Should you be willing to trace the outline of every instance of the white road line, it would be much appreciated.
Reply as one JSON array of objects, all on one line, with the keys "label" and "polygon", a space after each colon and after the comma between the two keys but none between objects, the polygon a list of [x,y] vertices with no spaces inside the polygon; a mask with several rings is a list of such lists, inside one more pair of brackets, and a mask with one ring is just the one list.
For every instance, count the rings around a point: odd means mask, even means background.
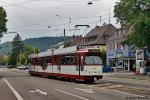
[{"label": "white road line", "polygon": [[44,95],[47,95],[47,92],[44,92],[38,89],[35,89],[36,91]]},{"label": "white road line", "polygon": [[146,97],[144,96],[138,95],[125,92],[124,92],[117,90],[113,90],[113,91],[125,94],[130,95],[136,96],[139,97]]},{"label": "white road line", "polygon": [[[123,94],[131,95],[141,97],[145,97],[145,96],[133,94],[127,92],[123,92],[118,90],[111,90],[104,88],[100,88],[94,86],[90,88],[93,88],[103,90],[108,91],[117,92]],[[82,86],[91,87],[83,84],[82,84],[77,84]]]},{"label": "white road line", "polygon": [[28,91],[33,93],[37,92],[44,95],[47,95],[47,92],[44,92],[38,89],[34,89],[36,90]]},{"label": "white road line", "polygon": [[90,100],[88,99],[83,97],[73,94],[70,93],[59,89],[54,89],[56,90],[63,93],[73,96],[79,98],[83,100]]},{"label": "white road line", "polygon": [[110,86],[105,87],[107,88],[113,88],[122,87],[124,85],[112,85]]},{"label": "white road line", "polygon": [[5,78],[2,78],[5,83],[7,84],[10,89],[14,94],[16,96],[17,100],[23,100],[23,99],[20,95],[13,87]]},{"label": "white road line", "polygon": [[91,90],[93,89],[87,89],[75,88],[76,89],[84,92],[91,93],[95,93]]}]

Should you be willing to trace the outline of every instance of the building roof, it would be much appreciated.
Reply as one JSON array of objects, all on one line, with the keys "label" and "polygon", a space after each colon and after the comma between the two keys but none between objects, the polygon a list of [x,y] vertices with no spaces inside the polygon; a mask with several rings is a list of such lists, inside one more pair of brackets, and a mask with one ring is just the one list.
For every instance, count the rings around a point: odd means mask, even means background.
[{"label": "building roof", "polygon": [[82,35],[76,35],[78,36],[73,35],[73,38],[69,41],[68,42],[69,46],[81,45],[79,44],[83,43],[84,36],[83,38]]},{"label": "building roof", "polygon": [[118,29],[111,24],[107,24],[102,26],[97,26],[88,33],[87,34],[85,37],[87,38],[90,37],[95,36],[99,36],[100,34],[104,34],[104,32],[110,27],[114,27],[112,28]]},{"label": "building roof", "polygon": [[88,33],[87,34],[85,37],[85,39],[91,38],[92,37],[96,37],[96,39],[92,41],[85,42],[84,44],[87,45],[104,44],[106,44],[106,40],[105,42],[103,38],[104,35],[108,35],[108,37],[109,37],[115,33],[115,31],[117,28],[111,24],[107,24],[102,26],[97,26]]},{"label": "building roof", "polygon": [[128,36],[131,35],[133,29],[131,28],[133,27],[126,27],[128,26],[125,27],[116,29],[116,33],[118,31],[124,30],[122,29],[126,29],[126,32],[125,33],[118,36],[114,35],[112,35],[109,39],[109,41],[117,40],[120,41],[125,41],[123,40],[127,39]]}]

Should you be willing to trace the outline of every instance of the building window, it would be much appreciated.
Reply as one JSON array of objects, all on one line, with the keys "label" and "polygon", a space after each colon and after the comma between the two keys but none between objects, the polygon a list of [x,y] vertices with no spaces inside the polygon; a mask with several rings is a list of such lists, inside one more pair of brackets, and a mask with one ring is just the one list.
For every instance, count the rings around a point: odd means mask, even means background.
[{"label": "building window", "polygon": [[115,36],[119,36],[119,31],[116,31],[115,34]]},{"label": "building window", "polygon": [[115,50],[119,49],[117,47],[117,42],[114,42],[115,45],[114,48],[115,46],[114,50]]},{"label": "building window", "polygon": [[104,35],[103,38],[105,42],[108,40],[108,35]]},{"label": "building window", "polygon": [[110,43],[109,46],[109,50],[112,50],[112,43]]},{"label": "building window", "polygon": [[116,42],[114,42],[113,45],[113,50],[116,50]]}]

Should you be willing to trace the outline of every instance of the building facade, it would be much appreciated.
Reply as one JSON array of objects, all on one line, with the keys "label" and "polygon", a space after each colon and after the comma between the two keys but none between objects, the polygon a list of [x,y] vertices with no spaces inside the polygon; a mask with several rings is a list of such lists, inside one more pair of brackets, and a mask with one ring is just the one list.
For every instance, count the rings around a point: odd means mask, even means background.
[{"label": "building facade", "polygon": [[119,70],[132,71],[136,70],[135,69],[135,51],[133,46],[130,46],[123,43],[123,42],[126,38],[126,35],[129,34],[130,31],[129,28],[125,27],[123,28],[117,29],[114,35],[112,37],[111,36],[107,42],[106,46],[107,50],[106,52],[107,58],[107,65],[112,66],[110,67],[114,67]]}]

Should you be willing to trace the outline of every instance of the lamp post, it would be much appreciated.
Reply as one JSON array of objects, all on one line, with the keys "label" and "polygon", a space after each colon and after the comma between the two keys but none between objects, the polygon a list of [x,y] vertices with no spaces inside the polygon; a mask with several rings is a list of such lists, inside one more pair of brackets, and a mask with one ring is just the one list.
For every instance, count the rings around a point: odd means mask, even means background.
[{"label": "lamp post", "polygon": [[[63,30],[64,38],[64,48],[68,47],[67,46],[66,41],[66,29],[65,28],[63,29],[54,29],[57,30]],[[48,26],[48,28],[51,28],[51,26]]]}]

